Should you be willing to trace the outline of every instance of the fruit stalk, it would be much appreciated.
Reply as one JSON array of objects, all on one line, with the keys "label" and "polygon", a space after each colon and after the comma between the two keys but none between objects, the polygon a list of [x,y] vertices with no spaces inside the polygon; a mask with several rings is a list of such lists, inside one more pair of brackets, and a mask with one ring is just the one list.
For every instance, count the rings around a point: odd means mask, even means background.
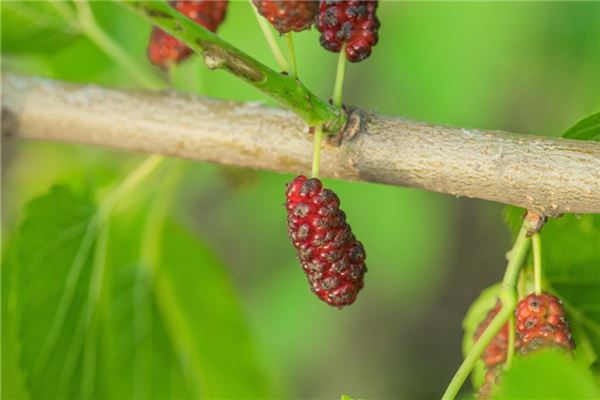
[{"label": "fruit stalk", "polygon": [[321,145],[323,133],[323,129],[321,125],[315,127],[313,147],[313,153],[312,168],[311,177],[318,178],[320,165],[320,155]]},{"label": "fruit stalk", "polygon": [[344,53],[344,49],[346,45],[344,43],[342,50],[338,56],[338,60],[336,72],[336,75],[332,100],[335,107],[342,107],[342,102],[343,85],[345,74],[345,70],[346,62]]},{"label": "fruit stalk", "polygon": [[279,67],[283,71],[289,71],[289,66],[287,61],[277,43],[275,37],[267,20],[262,17],[258,12],[256,8],[253,4],[250,4],[258,22],[260,28],[270,49],[272,54],[276,61]]},{"label": "fruit stalk", "polygon": [[334,107],[318,97],[296,79],[276,72],[182,15],[165,2],[145,1],[125,1],[118,3],[138,13],[163,30],[183,42],[195,52],[202,55],[208,68],[213,69],[222,69],[236,76],[250,84],[302,118],[308,125],[313,126],[323,124],[326,130],[337,134],[345,124],[345,117],[339,108]]},{"label": "fruit stalk", "polygon": [[534,272],[535,294],[539,296],[542,292],[542,270],[541,247],[541,239],[539,233],[535,233],[532,237],[533,258],[534,266]]},{"label": "fruit stalk", "polygon": [[515,320],[514,315],[511,315],[508,322],[508,342],[506,362],[505,361],[504,368],[507,369],[511,367],[515,348]]},{"label": "fruit stalk", "polygon": [[285,34],[287,43],[290,62],[291,67],[290,70],[290,75],[293,77],[297,78],[298,74],[296,58],[293,40],[291,31]]}]

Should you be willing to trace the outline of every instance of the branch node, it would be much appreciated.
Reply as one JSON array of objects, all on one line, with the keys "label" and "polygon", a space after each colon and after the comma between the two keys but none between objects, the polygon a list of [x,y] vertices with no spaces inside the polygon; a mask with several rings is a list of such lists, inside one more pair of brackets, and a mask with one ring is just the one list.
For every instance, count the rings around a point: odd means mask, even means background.
[{"label": "branch node", "polygon": [[333,135],[328,138],[328,144],[332,145],[337,147],[341,145],[343,141],[351,141],[358,134],[366,131],[367,119],[368,121],[367,113],[358,108],[350,106],[343,106],[342,110],[346,120],[344,127],[336,134]]},{"label": "branch node", "polygon": [[531,237],[535,234],[539,232],[547,221],[547,217],[546,216],[533,211],[527,211],[524,218],[527,229],[527,237]]}]

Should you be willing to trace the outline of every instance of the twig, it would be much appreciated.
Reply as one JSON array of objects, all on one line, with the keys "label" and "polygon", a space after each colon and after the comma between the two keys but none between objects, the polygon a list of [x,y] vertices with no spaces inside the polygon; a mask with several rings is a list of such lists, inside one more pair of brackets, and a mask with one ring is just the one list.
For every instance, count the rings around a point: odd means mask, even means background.
[{"label": "twig", "polygon": [[184,16],[165,2],[147,1],[124,1],[119,3],[143,16],[151,22],[178,39],[183,41],[195,52],[203,56],[205,63],[209,69],[222,69],[233,74],[269,96],[284,107],[294,112],[304,120],[307,125],[314,126],[322,123],[329,132],[337,133],[342,128],[346,118],[339,108],[335,108],[316,96],[294,77],[278,73],[220,38],[200,25],[195,23]]}]

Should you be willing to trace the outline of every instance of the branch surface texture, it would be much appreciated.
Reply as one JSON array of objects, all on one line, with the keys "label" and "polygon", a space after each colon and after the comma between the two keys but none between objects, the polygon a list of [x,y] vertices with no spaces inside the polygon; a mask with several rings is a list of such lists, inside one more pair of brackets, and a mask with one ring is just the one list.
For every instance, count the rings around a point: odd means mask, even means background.
[{"label": "branch surface texture", "polygon": [[[2,80],[2,135],[106,147],[121,150],[163,154],[174,157],[282,172],[309,174],[311,167],[312,138],[302,120],[293,113],[253,103],[225,101],[169,92],[133,92],[6,74]],[[325,145],[322,154],[321,176],[419,188],[459,196],[478,198],[519,206],[551,217],[563,213],[600,213],[600,143],[443,126],[358,111],[350,115],[341,146]]]}]

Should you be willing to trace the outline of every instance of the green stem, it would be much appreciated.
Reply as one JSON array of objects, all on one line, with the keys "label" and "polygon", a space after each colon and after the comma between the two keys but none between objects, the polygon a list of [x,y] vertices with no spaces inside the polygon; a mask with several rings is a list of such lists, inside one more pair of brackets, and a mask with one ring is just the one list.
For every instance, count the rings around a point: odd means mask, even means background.
[{"label": "green stem", "polygon": [[542,292],[542,267],[541,244],[541,238],[539,233],[535,233],[532,237],[533,262],[534,264],[534,273],[535,291],[536,295],[540,295]]},{"label": "green stem", "polygon": [[524,222],[509,254],[509,260],[502,283],[499,295],[502,304],[502,308],[475,343],[454,376],[441,399],[447,400],[454,399],[485,349],[511,316],[517,303],[516,287],[520,270],[526,259],[531,241],[527,237],[527,226]]},{"label": "green stem", "polygon": [[527,279],[525,271],[523,269],[519,275],[519,281],[517,286],[517,290],[518,298],[522,298],[526,295],[527,283]]},{"label": "green stem", "polygon": [[147,1],[123,1],[118,3],[140,14],[152,23],[182,41],[198,54],[202,55],[208,68],[213,69],[222,69],[236,76],[266,94],[283,106],[296,113],[310,126],[323,125],[328,132],[337,133],[341,130],[345,123],[345,118],[341,109],[332,106],[315,95],[296,79],[276,72],[238,49],[209,31],[185,17],[165,2]]},{"label": "green stem", "polygon": [[502,291],[515,291],[521,267],[525,262],[531,243],[527,236],[527,232],[528,228],[524,222],[521,227],[509,256],[509,261],[502,283]]},{"label": "green stem", "polygon": [[78,0],[74,2],[76,6],[79,25],[81,31],[103,51],[114,60],[135,79],[143,86],[149,88],[156,90],[165,88],[166,84],[144,65],[140,64],[103,30],[96,21],[90,6],[86,0]]},{"label": "green stem", "polygon": [[511,367],[514,354],[515,346],[515,320],[514,313],[511,313],[508,322],[509,326],[508,331],[509,334],[508,339],[508,343],[507,356],[506,361],[504,365],[504,369],[508,369]]},{"label": "green stem", "polygon": [[344,44],[338,55],[338,60],[337,64],[336,75],[333,94],[333,103],[335,107],[341,107],[342,103],[343,84],[344,82],[346,61],[345,54],[345,44]]},{"label": "green stem", "polygon": [[321,125],[315,127],[313,147],[312,175],[310,175],[314,178],[318,178],[320,165],[320,159],[321,145],[323,134],[323,129]]},{"label": "green stem", "polygon": [[291,32],[287,32],[286,35],[289,57],[291,66],[290,75],[293,77],[297,77],[298,75],[297,65],[294,46],[292,34]]},{"label": "green stem", "polygon": [[289,71],[290,69],[286,59],[280,49],[278,45],[274,35],[272,29],[266,19],[259,14],[255,6],[250,2],[250,6],[253,10],[257,19],[259,25],[268,44],[272,54],[274,57],[278,65],[282,71]]}]

